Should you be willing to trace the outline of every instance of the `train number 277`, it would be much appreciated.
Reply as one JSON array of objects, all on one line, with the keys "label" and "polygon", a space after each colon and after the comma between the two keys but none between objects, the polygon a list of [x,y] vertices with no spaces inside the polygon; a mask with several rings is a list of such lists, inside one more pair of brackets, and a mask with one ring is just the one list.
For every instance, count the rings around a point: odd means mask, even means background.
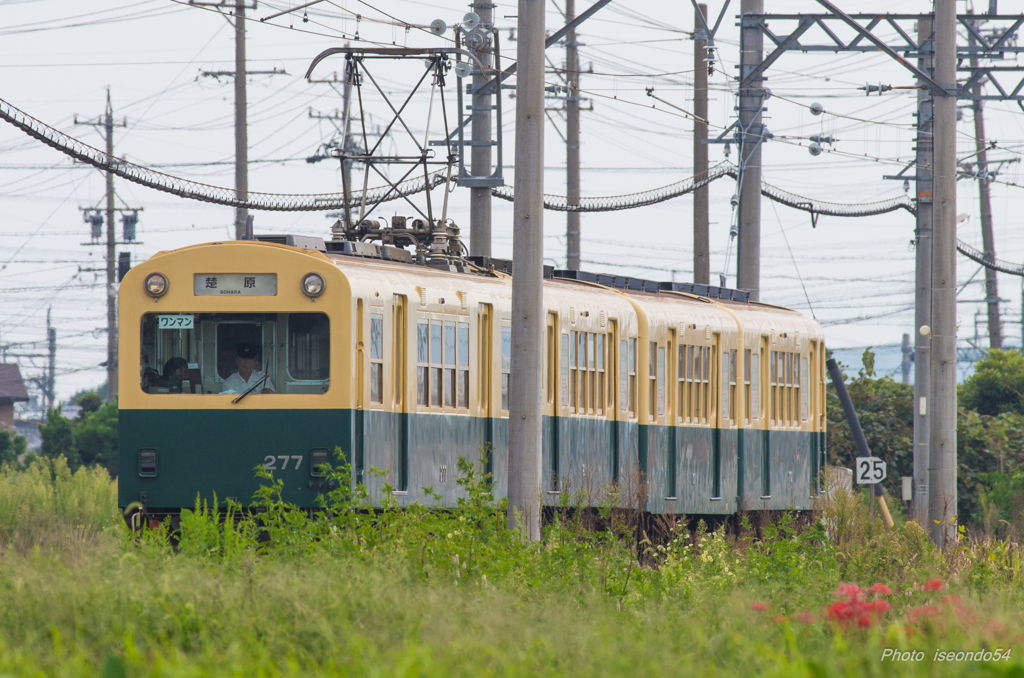
[{"label": "train number 277", "polygon": [[[267,455],[264,459],[265,463],[263,467],[267,470],[287,470],[288,466],[289,460],[295,460],[293,469],[297,470],[300,466],[303,459],[303,455],[281,455],[277,456]],[[278,460],[283,460],[279,468],[277,465]]]}]

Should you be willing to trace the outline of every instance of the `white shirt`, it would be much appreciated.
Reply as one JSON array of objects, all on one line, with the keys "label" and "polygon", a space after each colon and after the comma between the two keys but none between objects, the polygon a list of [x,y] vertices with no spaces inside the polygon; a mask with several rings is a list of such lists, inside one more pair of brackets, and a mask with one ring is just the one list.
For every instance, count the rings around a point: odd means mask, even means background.
[{"label": "white shirt", "polygon": [[[254,369],[248,380],[243,379],[237,371],[231,375],[225,380],[223,392],[228,392],[243,393],[253,386],[263,378],[265,372]],[[264,389],[276,390],[272,381],[269,376],[260,390]]]}]

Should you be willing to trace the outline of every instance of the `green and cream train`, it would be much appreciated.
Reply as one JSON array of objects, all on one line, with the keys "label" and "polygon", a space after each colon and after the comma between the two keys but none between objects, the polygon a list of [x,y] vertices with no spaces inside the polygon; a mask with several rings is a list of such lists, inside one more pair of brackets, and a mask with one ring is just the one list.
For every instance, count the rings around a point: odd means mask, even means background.
[{"label": "green and cream train", "polygon": [[[126,273],[119,291],[120,507],[141,506],[141,512],[156,519],[215,496],[248,504],[259,484],[254,468],[264,466],[284,481],[284,500],[309,508],[327,488],[320,467],[340,448],[373,498],[389,483],[398,502],[454,505],[460,493],[455,476],[457,458],[486,459],[499,498],[507,491],[507,429],[511,331],[511,279],[502,260],[438,268],[416,263],[402,248],[296,236],[266,236],[254,240],[210,243],[159,253]],[[825,356],[821,326],[795,311],[747,300],[745,293],[725,289],[549,269],[545,277],[544,385],[543,502],[557,505],[560,493],[621,482],[631,474],[644,480],[647,512],[692,515],[809,508],[824,460]]]}]

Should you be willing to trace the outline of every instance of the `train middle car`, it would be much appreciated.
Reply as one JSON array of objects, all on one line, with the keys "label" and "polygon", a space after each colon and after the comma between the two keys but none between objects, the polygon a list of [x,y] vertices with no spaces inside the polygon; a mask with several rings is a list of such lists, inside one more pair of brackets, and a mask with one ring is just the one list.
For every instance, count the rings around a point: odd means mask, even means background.
[{"label": "train middle car", "polygon": [[[120,285],[120,507],[139,502],[150,515],[174,514],[214,495],[248,505],[259,483],[254,469],[261,465],[284,480],[284,499],[301,507],[315,508],[317,496],[328,490],[319,467],[340,448],[359,482],[379,501],[386,484],[398,502],[454,506],[462,491],[456,483],[458,457],[487,464],[497,498],[506,495],[511,332],[511,278],[498,270],[445,270],[403,261],[378,245],[357,247],[290,235],[269,240],[211,243],[158,254],[129,271]],[[753,302],[734,291],[571,272],[549,272],[544,285],[544,358],[543,503],[559,504],[563,493],[583,492],[597,503],[604,488],[632,479],[643,479],[645,509],[651,513],[709,515],[752,510],[809,509],[824,456],[824,343],[820,326],[795,311]]]}]

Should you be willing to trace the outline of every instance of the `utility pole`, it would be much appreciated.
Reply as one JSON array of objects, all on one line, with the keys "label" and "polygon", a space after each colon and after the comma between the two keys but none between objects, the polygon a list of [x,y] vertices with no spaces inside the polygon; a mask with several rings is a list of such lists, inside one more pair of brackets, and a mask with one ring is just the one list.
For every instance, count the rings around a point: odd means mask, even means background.
[{"label": "utility pole", "polygon": [[511,363],[509,429],[508,527],[514,530],[521,521],[530,542],[540,540],[541,493],[543,310],[543,266],[544,94],[545,0],[518,0],[518,70],[516,90],[515,181],[513,252]]},{"label": "utility pole", "polygon": [[[114,218],[115,210],[114,174],[108,171],[106,175],[106,187],[105,212],[106,230],[105,253],[107,324],[107,358],[106,363],[108,394],[108,400],[113,400],[117,395],[118,389],[116,287],[116,240]],[[113,131],[115,127],[126,127],[125,121],[115,124],[113,116],[110,90],[108,86],[105,114],[102,118],[92,121],[79,121],[76,115],[75,124],[87,124],[102,129],[105,139],[105,148],[107,156],[114,157]],[[95,217],[88,219],[93,225],[93,245],[98,237],[99,219],[98,210],[89,210]]]},{"label": "utility pole", "polygon": [[902,360],[901,364],[902,384],[910,384],[910,377],[911,367],[913,363],[912,358],[913,352],[910,341],[910,335],[906,333],[903,336],[901,350]]},{"label": "utility pole", "polygon": [[[108,400],[114,400],[118,393],[116,287],[116,241],[114,220],[115,204],[113,173],[107,171],[106,182],[106,288],[107,313],[107,364]],[[110,158],[114,155],[113,133],[114,125],[110,91],[108,87],[104,125],[106,140],[106,153]]]},{"label": "utility pole", "polygon": [[[566,36],[566,80],[569,90],[565,105],[566,115],[567,169],[567,204],[570,208],[579,205],[581,188],[580,181],[580,118],[579,65],[577,35],[575,28],[571,28]],[[567,251],[567,270],[580,270],[581,262],[581,214],[570,209],[567,213],[567,229],[566,233]],[[575,0],[566,0],[565,17],[567,24],[575,19]]]},{"label": "utility pole", "polygon": [[56,350],[57,346],[56,339],[56,330],[53,328],[51,320],[52,307],[48,308],[47,317],[48,357],[48,363],[46,381],[46,395],[49,407],[53,407],[55,400],[55,372]]},{"label": "utility pole", "polygon": [[931,406],[929,522],[933,542],[943,548],[955,538],[956,528],[951,521],[957,513],[957,470],[956,427],[957,405],[956,380],[956,107],[957,96],[956,75],[956,25],[955,0],[934,0],[935,79],[946,91],[934,97],[934,180],[932,267],[932,299]]},{"label": "utility pole", "polygon": [[[235,6],[235,72],[234,83],[235,105],[235,181],[236,197],[240,200],[247,199],[247,111],[245,29],[245,0],[237,0]],[[235,239],[239,240],[244,238],[248,213],[247,207],[236,207],[235,226]]]},{"label": "utility pole", "polygon": [[[741,31],[739,114],[741,141],[739,148],[740,171],[741,179],[739,189],[737,259],[737,288],[749,291],[751,301],[759,301],[760,281],[760,252],[761,174],[762,142],[764,138],[763,114],[765,97],[762,72],[750,77],[751,73],[760,66],[763,58],[763,34],[756,28],[743,27]],[[763,14],[763,0],[741,0],[741,14]]]},{"label": "utility pole", "polygon": [[[247,177],[247,103],[246,76],[258,72],[246,72],[246,48],[245,39],[246,9],[257,9],[255,0],[248,7],[245,0],[235,0],[233,4],[229,2],[204,2],[197,0],[189,0],[189,4],[219,8],[233,7],[235,36],[235,70],[226,72],[202,72],[203,76],[234,76],[235,112],[235,190],[237,199],[245,200],[248,194]],[[235,239],[244,239],[248,214],[247,208],[235,207]],[[275,69],[271,71],[261,71],[257,73],[273,75],[282,72]]]},{"label": "utility pole", "polygon": [[[979,80],[973,87],[974,98],[973,107],[978,174],[981,225],[984,254],[992,261],[996,258],[994,241],[990,195],[990,178],[988,165],[987,144],[983,113],[983,103],[980,98],[983,86]],[[990,348],[1002,348],[1002,334],[1000,314],[997,273],[994,268],[985,267],[985,284]],[[973,48],[977,43],[973,33],[968,32],[969,44]],[[971,58],[971,68],[977,68],[979,61],[975,58]]]},{"label": "utility pole", "polygon": [[[490,143],[492,136],[492,112],[494,104],[490,88],[480,90],[493,76],[474,67],[472,81],[475,88],[471,101],[471,136],[475,144],[471,146],[471,173],[473,177],[489,177],[492,171],[492,149]],[[491,232],[492,204],[491,185],[470,185],[470,250],[472,256],[491,256]],[[487,0],[478,0],[470,6],[479,17],[481,27],[486,29],[486,35],[491,36],[494,4]],[[487,69],[493,66],[493,40],[489,42],[480,49],[473,49],[472,52]],[[500,84],[497,101],[500,106]]]},{"label": "utility pole", "polygon": [[[694,45],[694,137],[693,142],[694,174],[695,181],[707,175],[709,165],[708,133],[707,115],[708,111],[708,67],[704,60],[707,37],[702,27],[700,17],[695,16]],[[694,190],[693,205],[693,283],[710,285],[709,232],[709,186],[703,186]],[[698,11],[707,20],[707,4],[698,4]]]},{"label": "utility pole", "polygon": [[[932,248],[934,122],[933,117],[933,94],[920,80],[917,100],[916,178],[915,281],[914,426],[913,468],[914,486],[913,516],[922,528],[928,529],[930,417],[928,405],[930,399]],[[918,20],[918,42],[920,46],[919,69],[932,76],[934,47],[932,21],[929,17]]]}]

